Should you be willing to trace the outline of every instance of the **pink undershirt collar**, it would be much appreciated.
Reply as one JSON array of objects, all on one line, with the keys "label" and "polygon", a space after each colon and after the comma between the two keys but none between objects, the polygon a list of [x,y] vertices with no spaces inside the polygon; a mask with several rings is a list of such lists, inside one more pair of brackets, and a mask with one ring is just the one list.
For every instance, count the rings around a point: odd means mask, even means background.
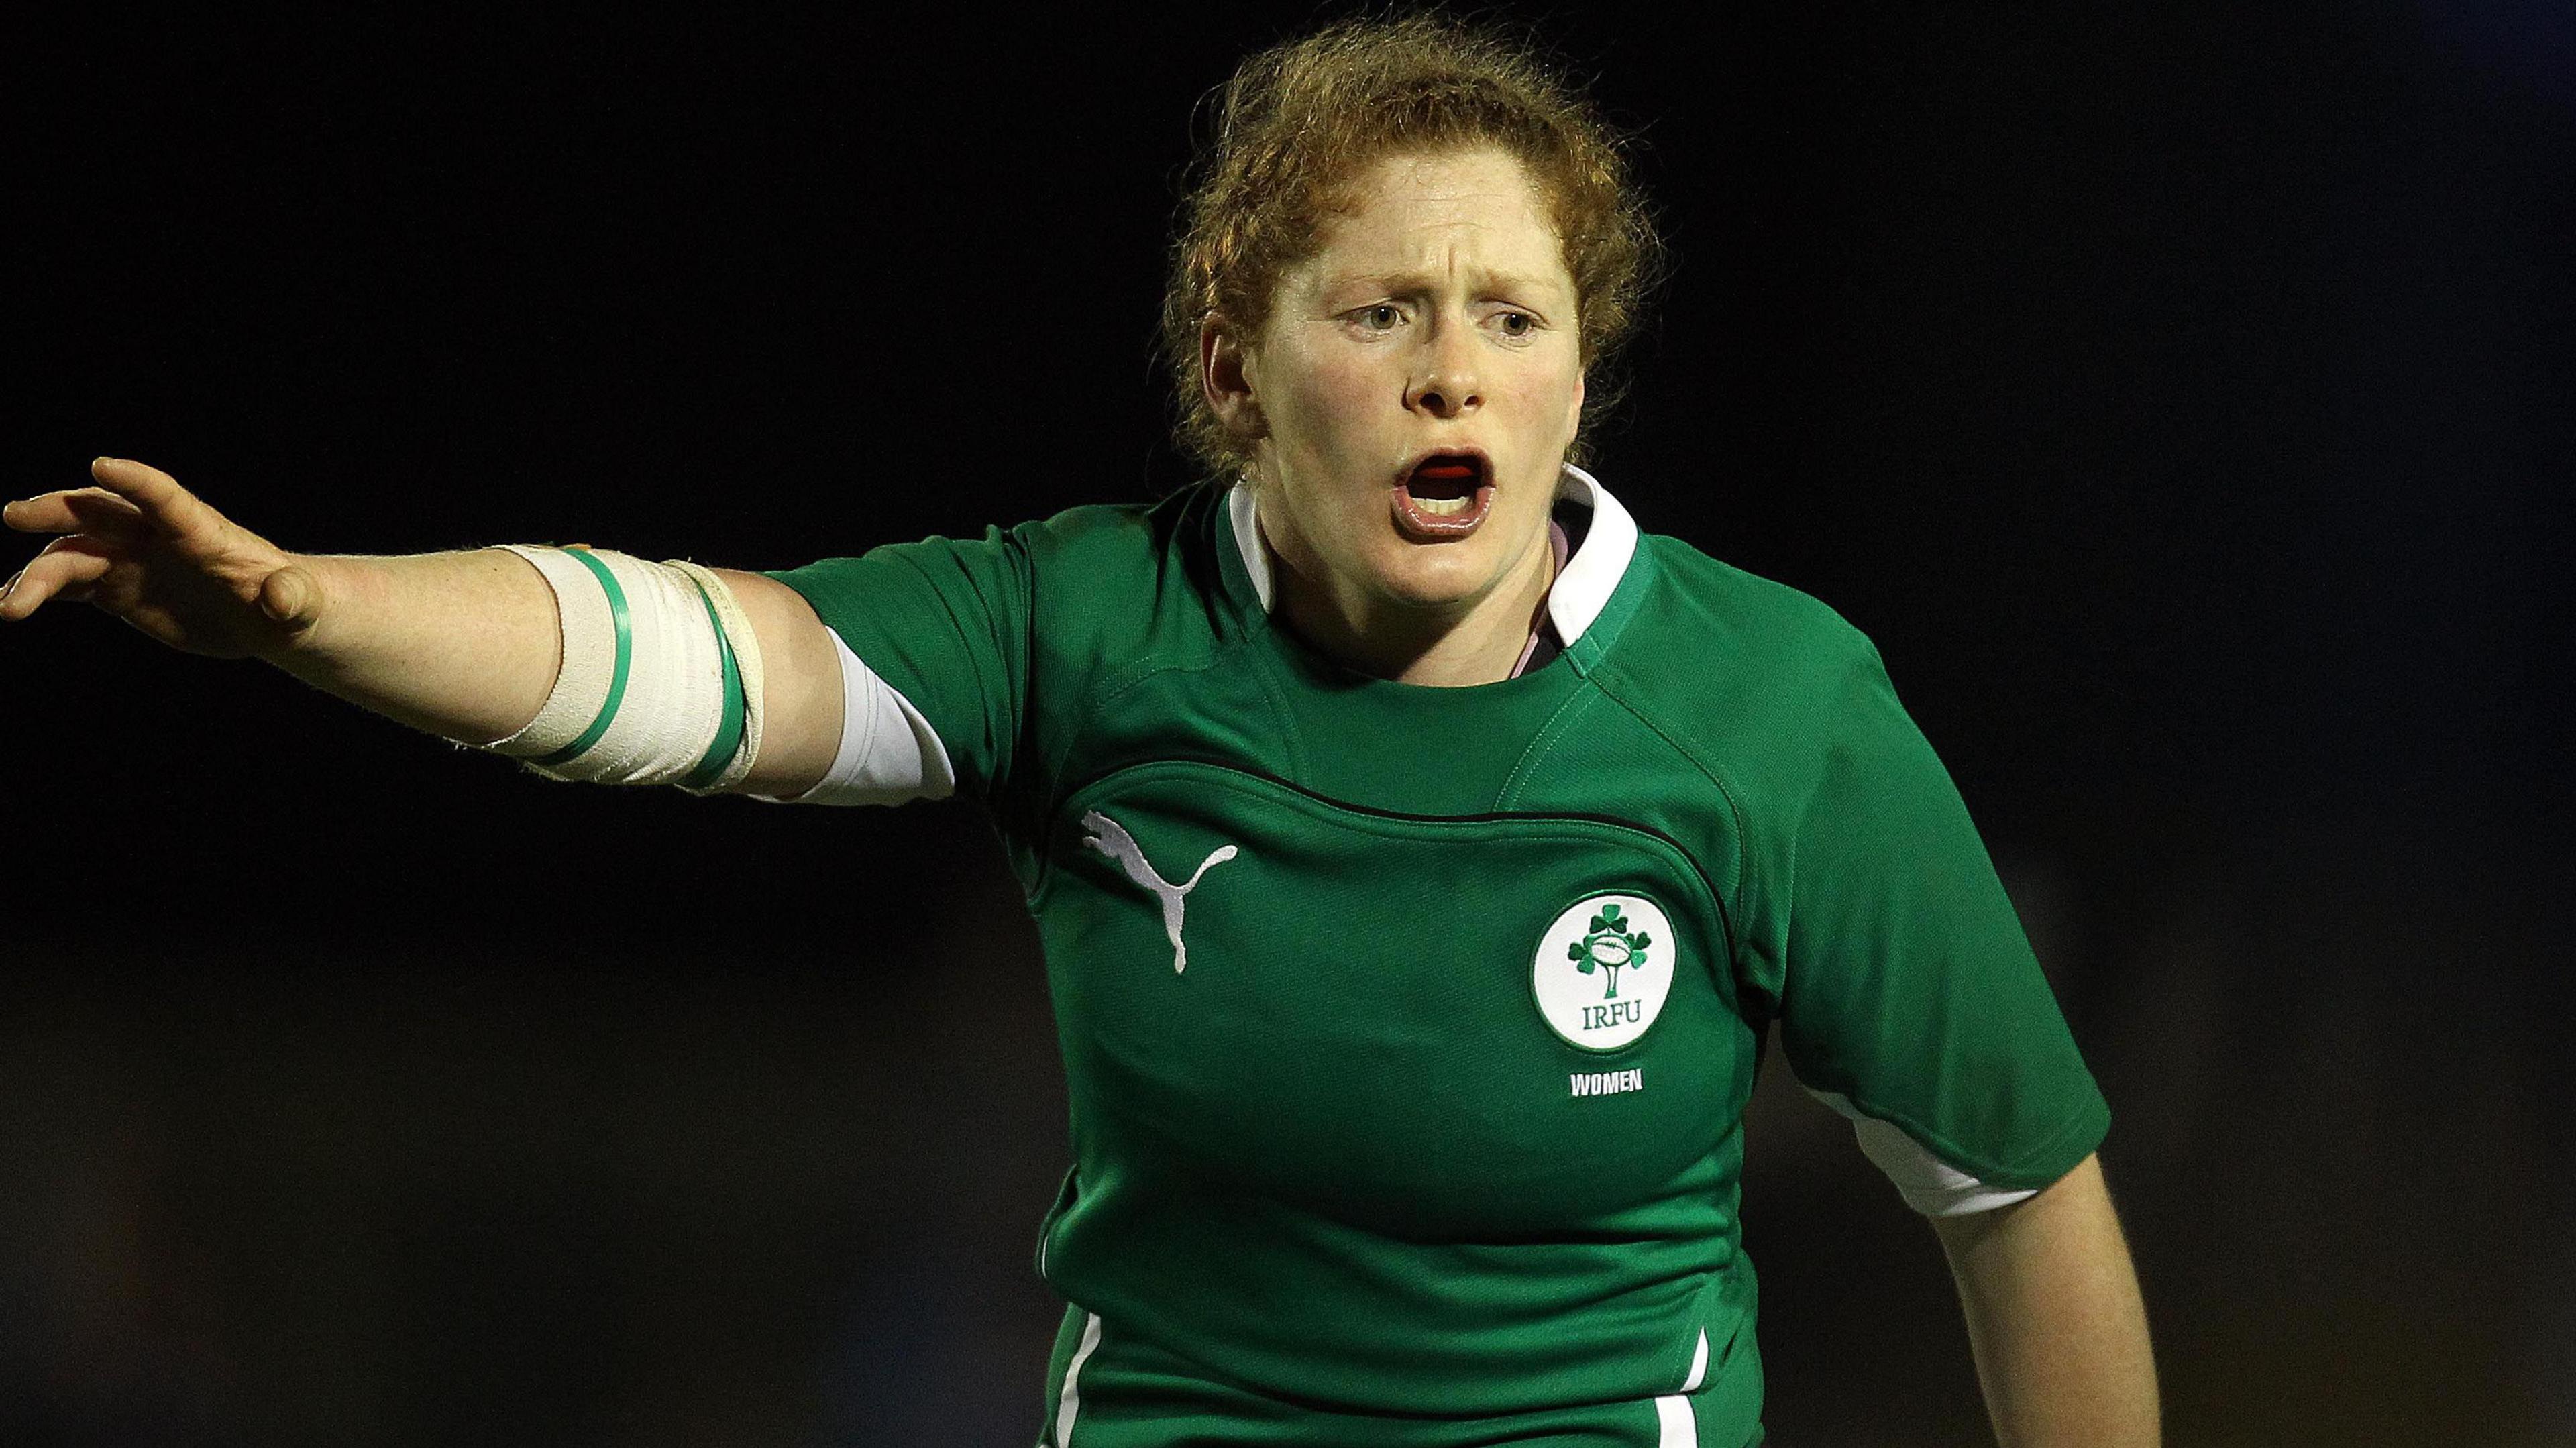
[{"label": "pink undershirt collar", "polygon": [[[1557,638],[1552,616],[1547,606],[1547,598],[1543,594],[1528,641],[1507,678],[1519,678],[1531,665],[1543,638],[1552,644],[1551,655],[1562,650],[1562,641]],[[1551,519],[1548,525],[1550,543],[1553,559],[1551,574],[1551,592],[1554,579],[1562,574],[1570,556],[1570,543],[1561,525]]]}]

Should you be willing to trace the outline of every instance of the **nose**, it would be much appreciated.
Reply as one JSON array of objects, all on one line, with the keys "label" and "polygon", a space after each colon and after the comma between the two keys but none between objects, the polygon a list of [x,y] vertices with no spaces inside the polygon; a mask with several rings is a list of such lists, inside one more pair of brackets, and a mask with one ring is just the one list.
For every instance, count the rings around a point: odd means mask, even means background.
[{"label": "nose", "polygon": [[1445,317],[1434,323],[1421,343],[1407,388],[1406,407],[1440,418],[1457,418],[1481,407],[1482,400],[1477,355],[1471,329],[1457,321]]}]

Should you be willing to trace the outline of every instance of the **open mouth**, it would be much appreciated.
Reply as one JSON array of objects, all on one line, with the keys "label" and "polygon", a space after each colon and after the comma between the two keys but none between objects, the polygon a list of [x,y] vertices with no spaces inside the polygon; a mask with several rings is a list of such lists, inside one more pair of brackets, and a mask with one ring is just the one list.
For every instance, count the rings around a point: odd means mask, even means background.
[{"label": "open mouth", "polygon": [[1420,541],[1451,541],[1473,534],[1489,513],[1494,490],[1485,458],[1474,453],[1437,452],[1425,457],[1397,482],[1392,493],[1392,518],[1400,531]]}]

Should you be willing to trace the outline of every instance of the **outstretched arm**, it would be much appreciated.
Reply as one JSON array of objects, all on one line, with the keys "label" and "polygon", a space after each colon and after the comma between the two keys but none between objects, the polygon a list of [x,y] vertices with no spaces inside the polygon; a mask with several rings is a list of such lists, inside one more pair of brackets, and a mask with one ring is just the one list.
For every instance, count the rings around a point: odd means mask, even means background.
[{"label": "outstretched arm", "polygon": [[2131,1261],[2096,1158],[2089,1155],[2075,1170],[2037,1195],[1995,1210],[1932,1219],[1957,1281],[1985,1400],[2003,1448],[2152,1448],[2160,1442],[2158,1392],[2142,1298]]},{"label": "outstretched arm", "polygon": [[[561,640],[554,596],[542,576],[522,558],[500,548],[391,558],[292,554],[227,518],[167,474],[135,461],[101,458],[90,469],[97,485],[8,503],[0,515],[11,529],[58,535],[13,579],[0,602],[0,621],[23,621],[52,599],[89,602],[173,648],[220,657],[257,657],[342,698],[443,738],[478,745],[509,737],[536,715],[556,680]],[[762,697],[768,720],[762,753],[737,791],[792,796],[821,779],[839,742],[842,702],[838,663],[828,632],[799,594],[759,574],[722,571],[770,660]]]}]

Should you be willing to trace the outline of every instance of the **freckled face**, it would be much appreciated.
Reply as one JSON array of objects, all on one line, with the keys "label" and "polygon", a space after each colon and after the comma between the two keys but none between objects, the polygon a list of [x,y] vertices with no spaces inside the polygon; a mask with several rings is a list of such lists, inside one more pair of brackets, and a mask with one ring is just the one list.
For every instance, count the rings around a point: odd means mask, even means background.
[{"label": "freckled face", "polygon": [[[1244,351],[1243,375],[1264,424],[1254,463],[1263,528],[1283,563],[1328,592],[1341,616],[1360,628],[1389,611],[1459,620],[1479,611],[1533,608],[1549,576],[1545,524],[1584,396],[1574,287],[1551,216],[1515,157],[1495,148],[1389,158],[1361,177],[1358,209],[1328,223],[1320,252],[1284,277],[1264,333]],[[1459,504],[1457,484],[1407,478],[1428,453],[1482,454],[1480,490]]]}]

